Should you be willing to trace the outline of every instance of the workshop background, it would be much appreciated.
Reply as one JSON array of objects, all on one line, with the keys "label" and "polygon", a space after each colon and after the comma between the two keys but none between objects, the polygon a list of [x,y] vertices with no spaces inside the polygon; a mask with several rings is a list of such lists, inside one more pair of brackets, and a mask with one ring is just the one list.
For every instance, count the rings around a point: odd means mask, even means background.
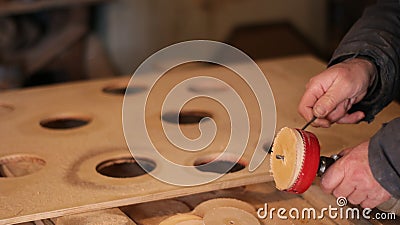
[{"label": "workshop background", "polygon": [[164,47],[181,41],[197,39],[207,39],[221,41],[232,45],[242,50],[255,60],[302,54],[311,54],[327,61],[341,38],[360,15],[365,7],[376,2],[372,0],[356,0],[352,1],[338,0],[283,0],[279,1],[267,0],[176,0],[170,1],[156,0],[0,0],[0,91],[5,89],[131,74],[149,56]]}]

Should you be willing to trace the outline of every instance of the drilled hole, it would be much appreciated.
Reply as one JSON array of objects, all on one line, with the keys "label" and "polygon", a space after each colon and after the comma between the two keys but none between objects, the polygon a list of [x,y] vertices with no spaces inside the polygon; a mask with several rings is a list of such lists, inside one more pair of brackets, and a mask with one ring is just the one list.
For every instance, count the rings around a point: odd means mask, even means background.
[{"label": "drilled hole", "polygon": [[224,157],[215,161],[215,156],[207,156],[199,159],[194,162],[194,166],[199,170],[205,172],[211,172],[221,174],[238,172],[246,167],[246,165],[244,161],[240,160],[237,162],[235,162],[234,157]]},{"label": "drilled hole", "polygon": [[214,93],[227,91],[229,89],[228,86],[224,85],[223,83],[211,81],[200,81],[195,84],[189,86],[188,89],[189,91],[197,93]]},{"label": "drilled hole", "polygon": [[196,168],[201,171],[206,172],[211,172],[220,174],[229,173],[233,173],[241,170],[245,168],[245,166],[239,163],[236,163],[228,161],[220,160],[222,161],[215,161],[207,163],[207,162],[202,163],[198,164],[195,164]]},{"label": "drilled hole", "polygon": [[19,177],[35,173],[44,167],[46,163],[44,160],[36,156],[30,155],[11,155],[9,156],[1,157],[0,160],[0,177]]},{"label": "drilled hole", "polygon": [[138,86],[132,87],[130,86],[128,87],[124,85],[113,85],[103,88],[103,92],[108,94],[121,95],[128,95],[140,93],[146,90],[146,87],[142,86]]},{"label": "drilled hole", "polygon": [[165,113],[162,117],[163,120],[170,123],[189,124],[196,124],[200,123],[201,120],[204,119],[208,120],[209,119],[213,116],[212,115],[208,113],[199,111],[189,111],[187,112],[180,112],[179,115],[177,113],[173,112],[169,113]]},{"label": "drilled hole", "polygon": [[142,158],[135,159],[130,157],[124,157],[120,158],[108,160],[101,163],[96,167],[96,171],[101,174],[105,176],[117,178],[124,178],[135,177],[143,175],[148,173],[154,170],[156,166],[155,162],[151,160]]},{"label": "drilled hole", "polygon": [[40,125],[43,127],[50,129],[60,129],[58,130],[65,129],[71,129],[81,127],[86,125],[90,123],[91,119],[87,117],[60,117],[58,118],[51,118],[40,121]]}]

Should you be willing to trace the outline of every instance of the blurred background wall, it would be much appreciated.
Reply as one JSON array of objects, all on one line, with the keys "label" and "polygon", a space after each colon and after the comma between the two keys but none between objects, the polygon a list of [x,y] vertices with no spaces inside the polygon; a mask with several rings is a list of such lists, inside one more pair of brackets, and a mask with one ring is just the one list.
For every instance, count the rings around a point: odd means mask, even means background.
[{"label": "blurred background wall", "polygon": [[[287,22],[291,24],[297,29],[311,42],[317,47],[321,49],[325,48],[326,41],[327,11],[327,0],[283,0],[279,1],[271,0],[249,0],[245,1],[239,0],[176,0],[172,1],[158,0],[121,0],[112,3],[102,9],[104,17],[98,26],[103,36],[113,62],[122,73],[132,73],[136,66],[152,53],[161,48],[180,41],[195,39],[209,39],[221,41],[227,41],[233,33],[236,28],[247,26]],[[269,42],[268,37],[258,37],[260,41]]]},{"label": "blurred background wall", "polygon": [[302,54],[311,54],[324,60],[328,59],[344,34],[360,15],[365,7],[372,4],[375,0],[279,0],[170,0],[31,0],[0,0],[0,89],[4,89],[112,76],[132,74],[139,64],[150,55],[164,47],[181,41],[199,39],[208,39],[222,41],[239,48],[256,60]]}]

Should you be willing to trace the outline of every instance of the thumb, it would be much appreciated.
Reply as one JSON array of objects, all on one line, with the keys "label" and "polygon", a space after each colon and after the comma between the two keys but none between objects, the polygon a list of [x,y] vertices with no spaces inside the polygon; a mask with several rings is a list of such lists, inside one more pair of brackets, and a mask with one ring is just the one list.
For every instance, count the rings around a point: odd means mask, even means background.
[{"label": "thumb", "polygon": [[343,166],[337,166],[339,165],[334,163],[325,173],[322,177],[321,182],[321,186],[322,190],[326,193],[332,193],[340,184],[344,179],[345,175],[343,168]]},{"label": "thumb", "polygon": [[313,112],[315,116],[319,118],[323,118],[325,117],[337,107],[340,103],[344,101],[350,97],[348,91],[347,93],[346,89],[334,83],[328,90],[328,91],[319,98],[315,104],[313,108]]}]

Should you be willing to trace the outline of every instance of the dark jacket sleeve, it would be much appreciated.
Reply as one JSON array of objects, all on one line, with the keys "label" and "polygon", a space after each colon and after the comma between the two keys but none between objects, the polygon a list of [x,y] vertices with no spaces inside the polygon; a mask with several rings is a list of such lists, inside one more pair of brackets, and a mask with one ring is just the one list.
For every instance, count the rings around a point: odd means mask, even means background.
[{"label": "dark jacket sleeve", "polygon": [[[349,111],[363,111],[366,116],[364,120],[370,122],[374,119],[374,116],[393,100],[393,99],[400,91],[400,0],[381,0],[375,5],[368,8],[363,15],[354,25],[341,42],[330,61],[329,66],[333,65],[349,58],[358,57],[368,59],[375,65],[377,73],[374,76],[368,90],[367,94],[362,101],[352,107]],[[387,124],[371,138],[368,151],[369,157],[369,163],[373,174],[376,179],[393,197],[400,198],[400,117]]]},{"label": "dark jacket sleeve", "polygon": [[369,162],[372,172],[376,180],[395,198],[400,199],[400,118],[398,118],[386,124],[372,137],[370,141],[368,154]]},{"label": "dark jacket sleeve", "polygon": [[400,10],[400,0],[380,0],[377,4],[366,9],[363,15],[353,26],[343,39],[334,54],[329,64],[330,66],[352,57],[362,57],[370,60],[376,67],[378,73],[376,74],[365,98],[360,102],[352,107],[350,112],[363,111],[366,116],[364,120],[370,122],[374,119],[374,116],[390,103],[400,90]]}]

